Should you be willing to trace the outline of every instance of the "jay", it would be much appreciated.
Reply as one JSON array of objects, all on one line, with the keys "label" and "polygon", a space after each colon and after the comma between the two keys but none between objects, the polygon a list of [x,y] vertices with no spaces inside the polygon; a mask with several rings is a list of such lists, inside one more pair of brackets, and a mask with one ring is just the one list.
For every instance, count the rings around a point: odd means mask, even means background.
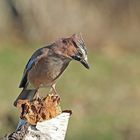
[{"label": "jay", "polygon": [[33,54],[29,60],[25,68],[21,82],[19,86],[19,87],[23,89],[20,94],[17,98],[14,103],[14,106],[16,106],[19,99],[23,99],[21,100],[27,99],[31,101],[33,99],[39,88],[44,87],[51,87],[55,94],[57,94],[55,87],[56,82],[57,80],[62,74],[72,60],[74,60],[78,61],[88,69],[89,69],[89,66],[87,58],[87,50],[85,46],[85,43],[81,35],[82,34],[75,34],[68,38],[62,38],[57,40],[53,43],[49,45],[39,49],[33,53]]}]

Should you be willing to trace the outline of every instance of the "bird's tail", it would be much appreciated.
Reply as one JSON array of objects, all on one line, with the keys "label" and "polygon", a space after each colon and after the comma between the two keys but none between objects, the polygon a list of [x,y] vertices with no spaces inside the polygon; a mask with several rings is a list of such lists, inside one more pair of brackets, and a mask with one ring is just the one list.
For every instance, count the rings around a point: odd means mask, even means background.
[{"label": "bird's tail", "polygon": [[19,99],[23,100],[28,99],[30,102],[32,100],[35,95],[37,91],[37,89],[29,90],[27,89],[23,89],[20,94],[17,98],[14,103],[14,106],[17,106],[17,103]]}]

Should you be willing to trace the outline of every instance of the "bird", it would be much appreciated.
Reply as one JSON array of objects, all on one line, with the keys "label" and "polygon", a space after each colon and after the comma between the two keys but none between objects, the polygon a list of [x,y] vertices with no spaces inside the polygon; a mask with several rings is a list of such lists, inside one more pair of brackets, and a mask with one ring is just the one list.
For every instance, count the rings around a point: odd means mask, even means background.
[{"label": "bird", "polygon": [[55,87],[57,79],[61,76],[64,71],[72,60],[75,60],[81,63],[85,68],[89,69],[89,65],[87,55],[87,49],[85,45],[85,42],[81,34],[73,34],[72,36],[58,39],[52,43],[35,51],[29,60],[24,70],[21,82],[20,83],[19,88],[23,88],[21,92],[17,98],[14,102],[14,106],[18,106],[17,105],[19,99],[23,100],[27,99],[30,101],[32,101],[39,88],[45,87],[49,87],[53,90],[54,94],[58,94]]}]

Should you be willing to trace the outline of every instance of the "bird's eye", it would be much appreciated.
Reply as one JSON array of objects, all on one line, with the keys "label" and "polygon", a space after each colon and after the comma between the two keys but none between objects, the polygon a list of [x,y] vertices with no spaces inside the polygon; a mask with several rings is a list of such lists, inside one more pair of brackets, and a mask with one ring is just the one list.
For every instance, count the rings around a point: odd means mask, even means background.
[{"label": "bird's eye", "polygon": [[67,40],[64,39],[63,42],[65,44],[67,44]]}]

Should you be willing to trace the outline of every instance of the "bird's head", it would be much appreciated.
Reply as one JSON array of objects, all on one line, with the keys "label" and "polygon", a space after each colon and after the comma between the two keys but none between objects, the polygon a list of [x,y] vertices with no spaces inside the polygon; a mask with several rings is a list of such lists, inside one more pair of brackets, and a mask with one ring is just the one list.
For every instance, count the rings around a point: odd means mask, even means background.
[{"label": "bird's head", "polygon": [[56,41],[57,46],[60,46],[58,47],[57,48],[57,53],[66,57],[72,60],[74,60],[78,61],[82,64],[88,69],[89,69],[89,66],[87,58],[87,50],[85,46],[85,43],[83,39],[81,34],[74,34],[71,37],[67,38],[63,38]]},{"label": "bird's head", "polygon": [[71,36],[72,40],[73,46],[76,50],[75,53],[74,53],[71,55],[72,59],[76,60],[80,62],[88,69],[89,69],[89,65],[87,55],[87,49],[85,45],[85,41],[83,39],[81,34],[75,34]]}]

